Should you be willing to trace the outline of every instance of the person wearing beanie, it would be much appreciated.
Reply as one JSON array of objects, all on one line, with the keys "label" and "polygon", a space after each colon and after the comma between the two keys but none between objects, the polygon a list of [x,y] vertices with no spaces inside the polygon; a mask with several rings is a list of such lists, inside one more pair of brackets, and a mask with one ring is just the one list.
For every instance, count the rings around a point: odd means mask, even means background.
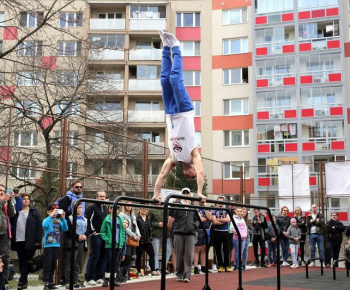
[{"label": "person wearing beanie", "polygon": [[297,227],[295,218],[292,218],[290,221],[290,225],[287,231],[287,235],[286,236],[290,241],[290,246],[292,262],[293,264],[289,267],[294,268],[298,268],[299,266],[297,262],[299,246],[299,241],[301,237],[301,230]]}]

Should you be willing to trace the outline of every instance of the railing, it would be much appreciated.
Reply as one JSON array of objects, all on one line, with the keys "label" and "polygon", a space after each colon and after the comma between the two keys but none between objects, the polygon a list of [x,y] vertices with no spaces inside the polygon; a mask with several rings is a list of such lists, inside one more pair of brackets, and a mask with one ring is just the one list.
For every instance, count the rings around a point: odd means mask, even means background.
[{"label": "railing", "polygon": [[297,110],[297,106],[292,106],[288,105],[290,106],[283,106],[269,107],[265,107],[257,108],[257,112],[269,112],[269,119],[283,119],[285,118],[284,113],[287,110]]},{"label": "railing", "polygon": [[123,91],[124,89],[124,80],[89,80],[88,82],[88,86],[89,90],[92,90],[97,92],[102,91],[104,92],[109,91]]},{"label": "railing", "polygon": [[[341,81],[341,69],[332,69],[330,70],[324,70],[316,71],[302,72],[298,75],[300,75],[300,80],[301,84],[316,83],[325,83],[337,81]],[[333,76],[335,75],[340,75],[340,78],[334,79]],[[308,78],[306,79],[304,81],[304,78]],[[330,79],[331,74],[332,76]]]},{"label": "railing", "polygon": [[[346,259],[340,259],[333,261],[333,280],[336,280],[336,269],[338,265],[338,262],[343,261],[347,262],[346,261],[348,260]],[[346,264],[346,263],[345,263],[347,275],[348,278],[349,276],[349,269]]]},{"label": "railing", "polygon": [[148,49],[140,49],[130,50],[129,53],[129,60],[161,60],[162,58],[162,49],[154,49],[150,48]]},{"label": "railing", "polygon": [[128,122],[133,122],[137,123],[140,122],[145,123],[143,122],[156,123],[161,123],[165,122],[165,111],[161,110],[157,111],[143,111],[133,110],[129,110],[128,113]]},{"label": "railing", "polygon": [[122,110],[110,111],[103,111],[93,110],[88,110],[86,113],[86,117],[88,122],[90,120],[93,122],[122,122],[123,120],[123,112]]},{"label": "railing", "polygon": [[319,260],[320,260],[321,266],[321,275],[325,274],[324,273],[323,268],[323,259],[319,258],[316,258],[312,259],[308,259],[306,263],[305,262],[306,277],[308,280],[309,276],[309,264],[314,261]]},{"label": "railing", "polygon": [[312,50],[326,50],[328,49],[327,42],[333,40],[340,40],[340,37],[338,36],[334,37],[330,37],[316,38],[303,39],[299,39],[299,44],[310,43],[311,43],[311,46]]},{"label": "railing", "polygon": [[88,155],[93,155],[114,154],[112,155],[117,154],[121,155],[121,153],[123,146],[123,142],[112,142],[114,143],[103,142],[99,143],[91,142],[91,144],[87,144],[85,147],[85,153]]},{"label": "railing", "polygon": [[268,82],[268,87],[273,87],[284,86],[284,79],[287,78],[296,77],[296,73],[286,73],[282,74],[264,75],[256,76],[256,81],[263,80],[267,80]]},{"label": "railing", "polygon": [[160,80],[158,79],[144,80],[134,79],[130,79],[129,82],[129,90],[132,91],[161,91],[161,87]]},{"label": "railing", "polygon": [[313,137],[311,138],[302,138],[302,142],[305,143],[315,143],[315,151],[321,151],[328,150],[332,150],[332,142],[344,142],[345,144],[345,137]]},{"label": "railing", "polygon": [[[151,155],[163,155],[165,150],[164,147],[164,142],[153,142],[148,143],[148,154]],[[127,154],[142,154],[143,147],[143,143],[139,142],[131,144],[127,147]]]},{"label": "railing", "polygon": [[111,49],[105,48],[107,49],[101,48],[99,49],[94,49],[90,50],[89,55],[90,59],[94,61],[111,60],[123,60],[125,59],[125,55],[124,50],[118,49]]},{"label": "railing", "polygon": [[125,30],[125,19],[90,19],[90,30]]},{"label": "railing", "polygon": [[[255,46],[256,50],[260,48],[267,48],[267,55],[280,54],[284,53],[283,52],[283,47],[288,45],[292,45],[295,46],[295,41],[293,40],[294,41],[290,41],[272,42],[256,44]],[[257,55],[258,57],[258,54]]]},{"label": "railing", "polygon": [[330,116],[330,108],[335,107],[343,107],[343,103],[328,103],[324,104],[315,104],[301,105],[301,110],[306,109],[313,109],[314,111],[314,116],[317,117]]},{"label": "railing", "polygon": [[291,143],[297,143],[299,139],[295,138],[293,139],[274,140],[257,140],[257,144],[260,145],[265,144],[269,144],[270,148],[270,152],[286,152],[286,144]]},{"label": "railing", "polygon": [[157,31],[158,30],[162,30],[166,29],[166,22],[167,20],[165,18],[153,19],[133,18],[131,19],[130,20],[130,30],[145,30],[150,31],[148,30],[153,30]]},{"label": "railing", "polygon": [[293,13],[295,13],[294,12],[293,8],[289,8],[291,9],[288,9],[280,11],[262,12],[255,12],[255,17],[267,16],[267,23],[273,23],[282,22],[282,14]]}]

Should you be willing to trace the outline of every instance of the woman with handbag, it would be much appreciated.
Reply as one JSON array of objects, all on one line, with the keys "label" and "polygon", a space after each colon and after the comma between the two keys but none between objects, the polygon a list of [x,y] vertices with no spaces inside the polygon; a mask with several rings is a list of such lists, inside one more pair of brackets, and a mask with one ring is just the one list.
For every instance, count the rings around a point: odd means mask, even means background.
[{"label": "woman with handbag", "polygon": [[[125,259],[122,264],[122,269],[124,277],[128,280],[130,280],[129,274],[130,270],[130,266],[132,261],[132,259],[136,257],[136,248],[139,244],[139,241],[141,237],[139,229],[137,225],[136,218],[134,214],[133,207],[129,206],[123,206],[120,215],[127,223],[126,233],[127,245]],[[132,202],[128,202],[126,203],[130,203]]]},{"label": "woman with handbag", "polygon": [[17,252],[19,262],[20,276],[17,287],[17,289],[26,289],[28,280],[27,279],[29,271],[28,263],[33,257],[35,253],[36,249],[41,248],[42,230],[42,220],[38,211],[38,210],[30,206],[31,198],[29,194],[25,193],[21,194],[23,201],[23,206],[21,211],[16,213],[16,214],[12,219],[12,230],[11,249]]}]

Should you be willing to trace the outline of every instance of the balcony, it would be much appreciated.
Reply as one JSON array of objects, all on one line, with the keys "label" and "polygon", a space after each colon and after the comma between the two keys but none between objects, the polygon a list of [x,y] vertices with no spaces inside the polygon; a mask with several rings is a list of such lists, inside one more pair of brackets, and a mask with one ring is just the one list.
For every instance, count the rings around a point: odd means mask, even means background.
[{"label": "balcony", "polygon": [[108,122],[122,122],[123,120],[123,112],[122,110],[114,111],[104,111],[92,110],[88,110],[86,113],[86,117],[87,121],[103,123]]},{"label": "balcony", "polygon": [[302,105],[301,108],[301,117],[305,118],[306,117],[326,117],[333,116],[331,117],[338,116],[343,116],[344,114],[343,104],[328,103],[326,104],[318,105],[314,104],[308,105]]},{"label": "balcony", "polygon": [[[164,155],[165,153],[164,142],[149,142],[148,145],[148,154],[151,155]],[[129,143],[129,144],[127,147],[127,154],[142,154],[143,146],[143,142],[137,142],[133,143]]]},{"label": "balcony", "polygon": [[299,40],[299,52],[315,51],[326,50],[335,49],[339,49],[340,47],[340,38],[338,37],[329,37],[325,38],[321,38],[305,39]]},{"label": "balcony", "polygon": [[124,60],[125,58],[124,54],[124,50],[118,49],[119,50],[109,49],[94,49],[89,51],[89,56],[91,60],[96,61],[115,60]]},{"label": "balcony", "polygon": [[314,137],[312,138],[303,138],[302,141],[302,149],[304,152],[307,151],[326,151],[341,150],[345,150],[345,138],[343,137]]},{"label": "balcony", "polygon": [[130,50],[129,53],[129,60],[159,60],[159,62],[162,58],[162,49],[138,49],[134,50]]},{"label": "balcony", "polygon": [[124,80],[89,80],[88,83],[88,89],[90,90],[89,93],[108,92],[124,91]]},{"label": "balcony", "polygon": [[256,13],[255,16],[255,24],[258,25],[281,23],[287,22],[294,21],[294,14],[293,10],[284,10],[286,11],[274,12]]},{"label": "balcony", "polygon": [[135,123],[164,123],[165,121],[165,111],[161,110],[157,111],[143,111],[129,110],[128,113],[128,122]]},{"label": "balcony", "polygon": [[330,1],[329,5],[324,5],[324,0],[323,3],[318,3],[314,6],[302,7],[298,7],[298,16],[299,20],[314,19],[318,19],[328,17],[332,17],[339,16],[339,3],[334,3],[334,1]]},{"label": "balcony", "polygon": [[295,106],[280,106],[278,107],[269,107],[257,108],[257,120],[265,120],[284,119],[297,118],[297,107]]},{"label": "balcony", "polygon": [[165,30],[166,30],[166,19],[164,18],[155,18],[149,19],[137,18],[133,18],[131,19],[130,20],[130,30],[152,31]]},{"label": "balcony", "polygon": [[125,30],[125,19],[90,19],[90,30]]},{"label": "balcony", "polygon": [[296,85],[296,74],[294,73],[286,73],[288,74],[283,74],[265,75],[257,76],[256,79],[256,87],[259,88],[272,87],[287,86]]},{"label": "balcony", "polygon": [[333,69],[331,70],[326,70],[318,71],[306,72],[300,73],[300,84],[318,84],[327,83],[340,82],[342,81],[342,77],[341,70],[339,69]]},{"label": "balcony", "polygon": [[273,140],[259,140],[257,141],[258,153],[264,153],[285,152],[297,152],[298,150],[298,139],[296,138],[297,139],[293,139]]},{"label": "balcony", "polygon": [[116,154],[121,155],[122,153],[122,142],[109,142],[111,143],[105,142],[96,143],[94,142],[90,142],[92,143],[87,143],[85,147],[85,153],[89,155],[103,155],[112,154],[115,156]]},{"label": "balcony", "polygon": [[286,41],[282,42],[269,43],[257,44],[256,47],[256,56],[270,55],[283,54],[294,53],[295,51],[295,41]]},{"label": "balcony", "polygon": [[132,91],[161,91],[162,88],[161,87],[160,79],[144,80],[134,79],[130,79],[129,82],[129,90]]}]

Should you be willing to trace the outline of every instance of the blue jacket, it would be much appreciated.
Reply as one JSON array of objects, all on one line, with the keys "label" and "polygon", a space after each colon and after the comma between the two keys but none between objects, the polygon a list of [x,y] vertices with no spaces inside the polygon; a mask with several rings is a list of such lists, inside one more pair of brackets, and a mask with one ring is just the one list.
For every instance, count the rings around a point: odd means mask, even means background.
[{"label": "blue jacket", "polygon": [[68,227],[66,219],[63,219],[53,218],[49,215],[48,217],[44,219],[42,224],[44,231],[43,246],[44,248],[49,247],[60,247],[60,242],[61,238],[60,235],[60,231],[67,231]]},{"label": "blue jacket", "polygon": [[[66,194],[66,196],[61,200],[60,204],[60,208],[64,210],[66,213],[66,217],[67,217],[72,214],[72,204],[78,199],[83,198],[83,194],[76,195],[74,192],[70,191],[69,190]],[[85,213],[85,202],[83,202],[81,203],[82,207],[82,214],[84,217]]]}]

